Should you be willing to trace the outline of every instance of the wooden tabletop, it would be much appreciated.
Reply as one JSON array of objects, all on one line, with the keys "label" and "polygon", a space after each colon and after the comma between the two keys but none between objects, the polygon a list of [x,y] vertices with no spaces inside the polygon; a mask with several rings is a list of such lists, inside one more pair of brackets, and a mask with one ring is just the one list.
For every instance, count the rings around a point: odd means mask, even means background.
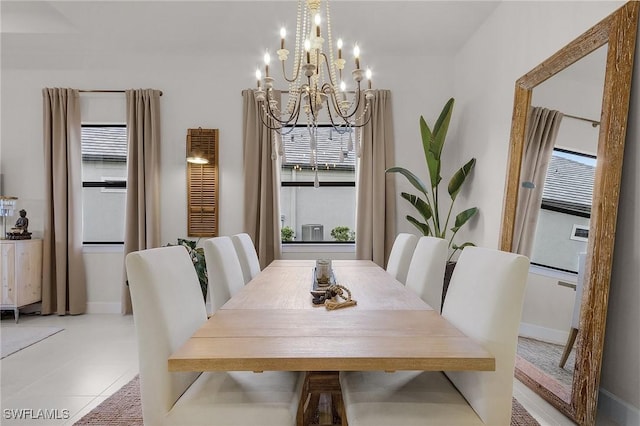
[{"label": "wooden tabletop", "polygon": [[202,326],[188,341],[169,358],[169,371],[213,371],[217,370],[252,371],[288,370],[293,371],[408,370],[495,370],[495,360],[492,355],[471,339],[465,336],[413,293],[371,261],[332,261],[336,282],[350,289],[358,305],[336,310],[328,310],[323,306],[313,306],[310,293],[314,261],[281,260],[274,262],[251,281]]}]

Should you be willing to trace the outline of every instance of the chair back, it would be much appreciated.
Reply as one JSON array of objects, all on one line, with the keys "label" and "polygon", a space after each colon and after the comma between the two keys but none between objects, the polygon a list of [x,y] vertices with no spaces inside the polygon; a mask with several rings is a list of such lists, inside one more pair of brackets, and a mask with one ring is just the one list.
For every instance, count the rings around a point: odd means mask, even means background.
[{"label": "chair back", "polygon": [[576,289],[575,300],[573,309],[572,314],[571,327],[577,330],[579,329],[580,312],[581,308],[585,276],[586,260],[586,254],[587,253],[583,252],[579,254],[579,258],[578,273],[576,285]]},{"label": "chair back", "polygon": [[227,236],[221,236],[208,239],[204,241],[204,250],[207,269],[208,281],[209,286],[208,290],[209,298],[212,308],[213,314],[244,286],[244,279],[241,266],[233,244],[231,238]]},{"label": "chair back", "polygon": [[386,271],[390,274],[397,280],[404,284],[406,283],[407,274],[413,253],[418,242],[418,237],[412,234],[406,233],[399,233],[394,241],[387,264]]},{"label": "chair back", "polygon": [[439,238],[424,236],[419,238],[414,252],[411,261],[407,275],[406,286],[412,290],[417,294],[436,311],[440,312],[448,244],[446,240]]},{"label": "chair back", "polygon": [[170,373],[167,368],[167,359],[176,350],[206,321],[207,317],[198,278],[188,252],[181,246],[170,246],[129,253],[126,258],[126,268],[132,303],[138,345],[140,388],[143,416],[145,424],[162,424],[164,417],[183,393],[196,379],[200,373]]},{"label": "chair back", "polygon": [[261,270],[258,256],[253,242],[250,236],[246,233],[242,233],[231,236],[231,238],[241,265],[245,284],[259,274]]},{"label": "chair back", "polygon": [[529,260],[524,256],[486,248],[466,247],[460,256],[452,276],[441,315],[466,335],[474,339],[495,356],[496,370],[491,372],[444,372],[473,408],[486,425],[509,425],[511,416],[513,379],[518,331],[521,317],[525,286],[528,274]]}]

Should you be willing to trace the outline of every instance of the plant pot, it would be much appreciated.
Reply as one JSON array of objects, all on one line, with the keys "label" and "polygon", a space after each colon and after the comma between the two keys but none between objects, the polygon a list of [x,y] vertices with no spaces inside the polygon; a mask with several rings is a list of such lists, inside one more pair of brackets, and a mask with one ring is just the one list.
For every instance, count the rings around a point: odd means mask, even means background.
[{"label": "plant pot", "polygon": [[448,261],[445,267],[445,270],[443,282],[443,286],[441,306],[441,312],[444,305],[444,303],[446,295],[452,275],[456,265],[456,261]]}]

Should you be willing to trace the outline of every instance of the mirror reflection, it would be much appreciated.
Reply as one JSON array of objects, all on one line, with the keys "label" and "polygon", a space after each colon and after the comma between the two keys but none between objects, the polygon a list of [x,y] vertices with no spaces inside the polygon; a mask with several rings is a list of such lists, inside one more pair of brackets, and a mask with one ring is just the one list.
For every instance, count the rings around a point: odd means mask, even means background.
[{"label": "mirror reflection", "polygon": [[570,398],[575,362],[575,340],[578,329],[582,283],[590,220],[606,62],[607,46],[606,44],[534,88],[527,123],[525,152],[521,168],[520,188],[516,214],[512,251],[527,255],[532,264],[527,285],[518,346],[518,367],[543,380],[543,385],[568,402]]}]

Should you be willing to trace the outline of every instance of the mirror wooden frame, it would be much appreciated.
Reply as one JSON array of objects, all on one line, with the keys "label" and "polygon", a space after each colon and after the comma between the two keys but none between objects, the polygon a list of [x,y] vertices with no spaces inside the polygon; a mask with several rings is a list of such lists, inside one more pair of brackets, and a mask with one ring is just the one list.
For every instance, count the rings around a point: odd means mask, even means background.
[{"label": "mirror wooden frame", "polygon": [[560,411],[581,425],[595,425],[598,394],[615,235],[618,204],[630,94],[640,2],[630,1],[516,81],[514,104],[500,241],[501,250],[512,251],[512,244],[520,177],[521,164],[524,147],[527,113],[531,105],[532,92],[535,87],[608,42],[608,47],[594,185],[582,306],[580,314],[580,325],[576,347],[576,360],[571,394],[563,396],[544,386],[534,377],[516,366],[515,374],[518,379],[538,393]]}]

